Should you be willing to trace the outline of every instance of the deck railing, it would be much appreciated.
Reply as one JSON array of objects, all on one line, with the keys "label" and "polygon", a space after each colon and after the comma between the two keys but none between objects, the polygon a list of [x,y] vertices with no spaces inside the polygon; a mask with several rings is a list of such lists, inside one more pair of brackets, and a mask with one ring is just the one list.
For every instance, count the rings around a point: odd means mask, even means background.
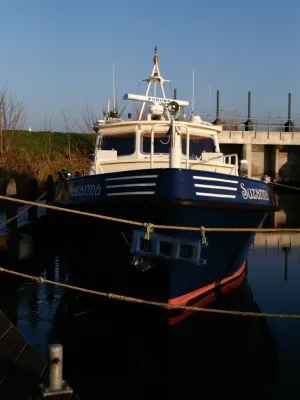
[{"label": "deck railing", "polygon": [[[217,165],[221,166],[225,164],[231,166],[231,170],[229,174],[230,175],[237,175],[238,173],[238,155],[236,154],[229,154],[227,155],[222,155],[210,158],[206,160],[200,161],[202,160],[192,164],[195,165],[204,164],[208,164],[212,163],[213,165]],[[219,165],[219,163],[214,164],[213,161],[219,160],[221,159],[222,161]]]},{"label": "deck railing", "polygon": [[[223,123],[223,131],[250,131],[285,132],[289,132],[291,133],[300,132],[300,118],[290,119],[290,120],[286,117],[279,117],[269,116],[265,117],[261,116],[250,117],[250,124],[247,125],[248,117],[240,116],[224,116],[218,119]],[[205,115],[201,115],[202,119],[208,122],[214,122],[217,118],[214,116]]]}]

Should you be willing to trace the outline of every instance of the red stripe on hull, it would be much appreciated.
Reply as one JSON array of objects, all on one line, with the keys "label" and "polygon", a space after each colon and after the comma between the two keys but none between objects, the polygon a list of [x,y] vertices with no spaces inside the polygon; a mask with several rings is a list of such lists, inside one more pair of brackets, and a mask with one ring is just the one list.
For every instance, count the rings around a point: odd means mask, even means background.
[{"label": "red stripe on hull", "polygon": [[[224,295],[239,286],[244,280],[246,276],[246,262],[244,262],[242,266],[232,275],[214,283],[179,297],[173,299],[169,299],[168,302],[170,304],[183,305],[191,305],[202,308],[206,306],[216,300],[217,296],[217,292],[215,289],[220,289],[222,294]],[[174,325],[184,319],[190,315],[194,313],[194,311],[188,310],[183,310],[182,314],[172,317],[173,316],[168,317],[168,325]],[[198,297],[201,297],[201,299],[197,300]]]}]

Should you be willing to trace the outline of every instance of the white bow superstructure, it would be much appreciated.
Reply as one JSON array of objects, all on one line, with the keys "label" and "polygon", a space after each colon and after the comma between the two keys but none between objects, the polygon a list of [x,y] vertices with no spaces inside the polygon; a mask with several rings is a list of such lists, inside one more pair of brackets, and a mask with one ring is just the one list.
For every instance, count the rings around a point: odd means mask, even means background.
[{"label": "white bow superstructure", "polygon": [[[238,160],[236,154],[224,155],[220,151],[218,139],[218,133],[222,130],[222,126],[213,124],[203,121],[199,115],[193,115],[188,121],[181,118],[180,108],[187,107],[190,102],[183,100],[179,100],[166,97],[164,86],[164,82],[170,82],[162,77],[159,70],[157,48],[155,48],[152,71],[149,78],[142,80],[147,82],[147,87],[144,95],[126,93],[122,98],[126,100],[141,102],[141,106],[136,112],[136,119],[130,113],[127,120],[120,117],[115,111],[106,114],[104,120],[99,121],[94,126],[97,136],[95,152],[90,168],[89,174],[93,174],[153,168],[183,168],[219,172],[234,175],[238,175]],[[153,84],[153,94],[150,94],[150,89]],[[159,86],[160,96],[156,93]]]}]

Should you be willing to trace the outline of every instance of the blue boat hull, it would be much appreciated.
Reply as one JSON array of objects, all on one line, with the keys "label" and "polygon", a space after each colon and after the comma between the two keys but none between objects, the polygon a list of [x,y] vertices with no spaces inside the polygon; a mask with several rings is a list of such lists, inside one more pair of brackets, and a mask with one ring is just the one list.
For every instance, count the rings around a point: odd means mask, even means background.
[{"label": "blue boat hull", "polygon": [[[201,171],[197,172],[188,170],[164,169],[154,170],[130,171],[76,178],[66,182],[58,189],[56,202],[65,207],[87,211],[112,217],[147,223],[172,226],[219,228],[256,228],[261,225],[268,212],[277,209],[272,187],[262,182],[238,177]],[[98,254],[108,261],[109,265],[103,261],[97,268],[97,273],[110,277],[113,282],[109,289],[118,288],[127,294],[142,296],[175,304],[193,304],[217,288],[230,284],[244,274],[245,262],[248,251],[255,234],[251,232],[207,232],[206,237],[208,246],[201,248],[201,258],[203,262],[199,265],[178,260],[152,259],[152,268],[142,273],[129,264],[134,256],[130,253],[130,244],[132,233],[138,227],[128,224],[66,214],[68,233],[78,236],[78,232],[85,232],[80,237],[85,237],[90,244],[89,249],[95,248]],[[178,239],[201,240],[200,231],[163,229],[156,232]],[[82,251],[87,252],[86,248],[82,247]]]}]

